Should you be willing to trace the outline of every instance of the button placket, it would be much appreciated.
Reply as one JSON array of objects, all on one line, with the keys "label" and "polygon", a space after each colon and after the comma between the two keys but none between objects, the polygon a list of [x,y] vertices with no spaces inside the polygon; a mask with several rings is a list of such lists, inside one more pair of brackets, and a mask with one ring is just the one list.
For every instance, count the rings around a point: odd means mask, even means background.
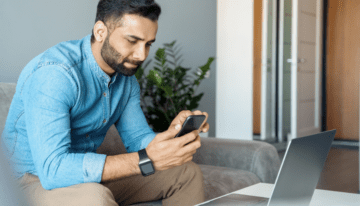
[{"label": "button placket", "polygon": [[104,124],[108,121],[106,119],[109,114],[108,115],[109,109],[109,100],[110,99],[106,98],[107,94],[108,91],[104,91],[106,92],[103,92],[103,95],[105,99],[105,109],[107,112],[105,114],[105,119],[103,119],[102,123]]},{"label": "button placket", "polygon": [[106,123],[108,118],[109,118],[110,112],[110,99],[108,98],[109,92],[109,87],[111,83],[111,79],[109,77],[105,77],[104,75],[105,80],[106,79],[105,83],[106,87],[104,89],[102,94],[104,98],[103,100],[104,104],[103,103],[104,108],[103,109],[105,110],[103,118],[104,118],[102,122],[103,126]]}]

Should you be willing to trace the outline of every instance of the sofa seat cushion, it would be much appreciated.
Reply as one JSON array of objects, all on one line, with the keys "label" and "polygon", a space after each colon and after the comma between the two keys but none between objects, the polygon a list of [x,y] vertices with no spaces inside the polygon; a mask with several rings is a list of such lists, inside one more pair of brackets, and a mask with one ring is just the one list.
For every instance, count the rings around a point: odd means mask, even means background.
[{"label": "sofa seat cushion", "polygon": [[199,165],[203,174],[205,187],[205,196],[206,200],[209,200],[237,190],[241,189],[260,182],[260,179],[253,173],[247,171],[223,167],[208,165]]}]

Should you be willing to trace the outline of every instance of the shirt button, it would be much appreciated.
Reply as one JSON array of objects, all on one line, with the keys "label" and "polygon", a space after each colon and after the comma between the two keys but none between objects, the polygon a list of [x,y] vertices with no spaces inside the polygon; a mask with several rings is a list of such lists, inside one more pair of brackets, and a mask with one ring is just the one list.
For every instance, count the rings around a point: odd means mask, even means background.
[{"label": "shirt button", "polygon": [[106,97],[106,93],[105,92],[103,93],[104,97]]},{"label": "shirt button", "polygon": [[106,123],[106,119],[105,120],[104,118],[103,123]]},{"label": "shirt button", "polygon": [[86,138],[90,137],[88,136],[90,135],[86,134]]}]

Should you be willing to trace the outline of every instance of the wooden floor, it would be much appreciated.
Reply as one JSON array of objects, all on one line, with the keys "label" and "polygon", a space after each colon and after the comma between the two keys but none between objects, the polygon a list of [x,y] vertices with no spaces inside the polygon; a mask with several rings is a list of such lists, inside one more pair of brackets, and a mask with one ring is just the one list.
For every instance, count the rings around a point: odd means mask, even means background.
[{"label": "wooden floor", "polygon": [[[359,153],[358,148],[350,148],[332,147],[329,153],[317,186],[316,189],[323,189],[328,190],[345,192],[352,193],[358,193],[359,187]],[[284,155],[284,151],[278,153],[282,161]]]}]

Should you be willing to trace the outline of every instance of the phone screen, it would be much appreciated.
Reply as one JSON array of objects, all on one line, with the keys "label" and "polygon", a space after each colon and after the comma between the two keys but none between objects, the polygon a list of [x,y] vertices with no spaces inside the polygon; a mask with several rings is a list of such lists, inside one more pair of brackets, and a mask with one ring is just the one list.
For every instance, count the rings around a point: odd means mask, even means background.
[{"label": "phone screen", "polygon": [[191,132],[195,130],[198,130],[204,121],[206,117],[205,115],[191,115],[184,121],[181,131],[174,137],[179,137]]}]

